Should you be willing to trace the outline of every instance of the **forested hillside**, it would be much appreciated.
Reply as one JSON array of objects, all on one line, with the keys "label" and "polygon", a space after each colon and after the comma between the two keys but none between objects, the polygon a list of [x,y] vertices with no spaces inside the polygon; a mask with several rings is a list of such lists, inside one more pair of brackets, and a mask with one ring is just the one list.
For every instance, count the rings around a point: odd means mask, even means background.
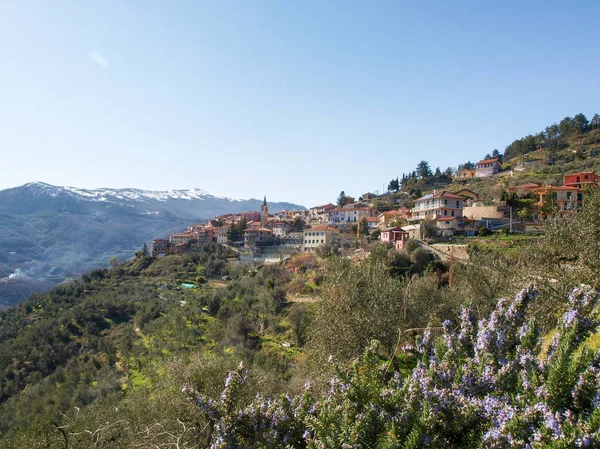
[{"label": "forested hillside", "polygon": [[522,138],[516,140],[506,147],[504,154],[504,160],[507,161],[521,155],[524,155],[540,149],[548,149],[552,154],[571,147],[576,152],[580,154],[589,153],[596,153],[600,148],[600,137],[597,132],[600,130],[600,116],[596,113],[589,121],[584,114],[580,113],[572,117],[566,117],[559,122],[548,126],[543,130],[535,134],[530,134]]},{"label": "forested hillside", "polygon": [[[413,243],[403,253],[375,244],[368,258],[359,261],[303,255],[286,265],[250,265],[237,262],[224,247],[209,243],[197,253],[156,259],[143,256],[111,269],[90,272],[77,281],[30,298],[18,306],[0,312],[0,422],[2,447],[287,447],[483,447],[520,447],[538,440],[540,448],[555,441],[572,448],[576,441],[597,442],[600,418],[592,408],[600,386],[597,374],[596,293],[600,263],[597,239],[600,220],[600,195],[596,191],[586,202],[584,211],[566,222],[550,224],[545,238],[524,244],[517,253],[495,253],[492,249],[472,248],[470,263],[446,264],[427,255]],[[517,299],[497,303],[499,296]],[[516,294],[533,283],[535,288]],[[574,288],[586,285],[569,297]]]}]

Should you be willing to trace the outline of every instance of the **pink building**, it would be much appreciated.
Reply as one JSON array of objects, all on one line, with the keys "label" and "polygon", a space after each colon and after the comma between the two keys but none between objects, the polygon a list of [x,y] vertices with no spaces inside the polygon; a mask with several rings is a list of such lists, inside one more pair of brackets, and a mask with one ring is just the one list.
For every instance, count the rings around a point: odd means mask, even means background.
[{"label": "pink building", "polygon": [[409,233],[405,231],[400,227],[395,227],[387,229],[381,231],[381,236],[380,238],[382,243],[391,243],[396,250],[402,250],[409,238]]}]

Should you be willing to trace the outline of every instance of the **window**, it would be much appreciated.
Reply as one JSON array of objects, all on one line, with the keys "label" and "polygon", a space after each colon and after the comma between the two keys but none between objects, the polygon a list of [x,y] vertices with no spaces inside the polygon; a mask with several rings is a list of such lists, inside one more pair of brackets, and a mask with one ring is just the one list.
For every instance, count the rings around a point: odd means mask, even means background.
[{"label": "window", "polygon": [[557,200],[557,192],[552,192],[552,198],[553,200]]},{"label": "window", "polygon": [[570,200],[572,199],[572,192],[567,192],[567,199]]},{"label": "window", "polygon": [[324,243],[324,239],[321,239],[321,243],[323,244]]},{"label": "window", "polygon": [[325,234],[324,230],[323,232],[322,230],[321,235],[324,236]]},{"label": "window", "polygon": [[445,206],[446,205],[448,204],[448,200],[446,198],[444,201]]},{"label": "window", "polygon": [[451,215],[454,217],[455,214],[454,211],[451,211]]},{"label": "window", "polygon": [[459,208],[460,208],[460,202],[459,201],[461,200],[456,200],[456,207]]},{"label": "window", "polygon": [[445,210],[444,211],[444,215],[447,216],[447,212],[449,211]]}]

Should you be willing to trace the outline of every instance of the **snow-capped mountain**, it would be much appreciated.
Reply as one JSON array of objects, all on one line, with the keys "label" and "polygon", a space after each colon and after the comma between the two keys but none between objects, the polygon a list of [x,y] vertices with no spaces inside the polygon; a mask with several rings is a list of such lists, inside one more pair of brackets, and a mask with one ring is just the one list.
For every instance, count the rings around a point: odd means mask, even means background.
[{"label": "snow-capped mountain", "polygon": [[242,200],[236,200],[221,196],[215,196],[202,189],[190,189],[163,191],[153,191],[129,188],[121,189],[101,188],[92,190],[66,186],[55,186],[40,182],[33,182],[23,186],[39,193],[51,196],[57,196],[64,192],[69,192],[75,195],[91,200],[104,202],[114,200],[150,200],[167,201],[170,199],[181,199],[188,200],[212,198],[225,199],[231,201],[244,201]]},{"label": "snow-capped mountain", "polygon": [[[216,196],[200,189],[176,190],[158,192],[136,189],[110,189],[106,188],[90,190],[73,187],[64,187],[35,182],[23,186],[0,191],[0,306],[14,301],[14,294],[7,300],[6,287],[16,280],[41,281],[60,281],[71,274],[83,273],[94,267],[105,267],[107,260],[114,255],[122,259],[130,258],[143,243],[184,229],[188,226],[222,214],[259,210],[263,200],[253,199],[242,200]],[[285,209],[297,209],[303,207],[289,203],[269,203],[269,211],[276,212]]]}]

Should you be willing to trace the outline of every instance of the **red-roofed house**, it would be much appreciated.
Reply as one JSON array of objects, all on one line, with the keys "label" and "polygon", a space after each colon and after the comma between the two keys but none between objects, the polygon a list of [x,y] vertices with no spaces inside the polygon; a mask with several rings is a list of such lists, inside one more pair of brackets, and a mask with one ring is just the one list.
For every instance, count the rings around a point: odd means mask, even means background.
[{"label": "red-roofed house", "polygon": [[389,223],[396,224],[400,222],[406,221],[410,218],[411,214],[409,208],[399,208],[401,209],[386,211],[382,212],[378,217],[379,221],[379,226],[382,230],[386,228],[391,224]]},{"label": "red-roofed house", "polygon": [[587,186],[593,186],[597,185],[600,180],[599,176],[592,172],[578,172],[564,175],[564,186],[568,186],[572,187],[581,188]]},{"label": "red-roofed house", "polygon": [[291,225],[289,222],[285,221],[273,221],[269,223],[268,227],[272,229],[273,233],[274,236],[279,237],[284,237],[291,229]]},{"label": "red-roofed house", "polygon": [[409,238],[409,233],[398,226],[399,227],[395,227],[382,230],[380,239],[382,243],[391,243],[395,249],[400,250],[404,249],[404,247]]},{"label": "red-roofed house", "polygon": [[452,236],[458,228],[458,219],[455,217],[436,217],[428,223],[428,228],[433,229],[437,236]]},{"label": "red-roofed house", "polygon": [[480,161],[476,163],[476,177],[485,177],[490,176],[499,172],[500,172],[502,165],[499,158],[494,158],[492,159],[488,159]]},{"label": "red-roofed house", "polygon": [[328,226],[332,227],[341,231],[342,232],[352,232],[352,226],[359,223],[363,217],[371,217],[375,215],[375,209],[362,206],[356,206],[352,207],[334,208],[329,211],[328,220]]},{"label": "red-roofed house", "polygon": [[569,213],[575,212],[582,206],[583,200],[583,190],[575,187],[567,186],[555,186],[547,185],[536,190],[536,193],[540,195],[540,200],[538,203],[541,215],[550,215],[550,212],[546,209],[549,204],[559,216]]},{"label": "red-roofed house", "polygon": [[462,217],[462,212],[464,205],[464,197],[445,191],[438,192],[434,191],[433,193],[423,196],[415,201],[415,206],[411,211],[412,215],[410,220],[430,220],[439,217],[446,218],[457,217]]},{"label": "red-roofed house", "polygon": [[368,226],[369,233],[371,233],[378,229],[379,229],[379,218],[377,217],[366,217],[366,219]]}]

